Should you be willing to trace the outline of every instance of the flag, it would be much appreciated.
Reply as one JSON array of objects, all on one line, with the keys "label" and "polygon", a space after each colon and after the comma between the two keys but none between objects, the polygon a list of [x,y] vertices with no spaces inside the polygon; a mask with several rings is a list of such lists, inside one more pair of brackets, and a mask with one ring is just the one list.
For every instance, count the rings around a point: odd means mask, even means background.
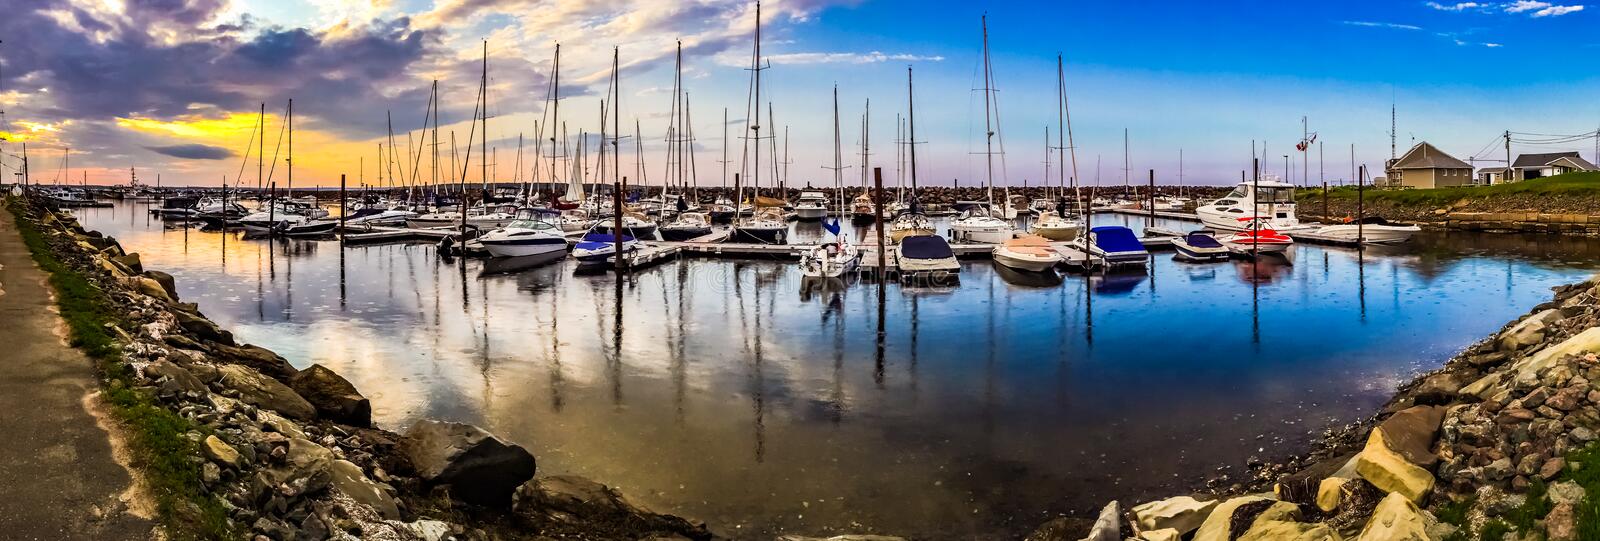
[{"label": "flag", "polygon": [[837,236],[840,234],[841,230],[839,219],[836,218],[831,221],[824,219],[822,223],[823,227],[831,234]]}]

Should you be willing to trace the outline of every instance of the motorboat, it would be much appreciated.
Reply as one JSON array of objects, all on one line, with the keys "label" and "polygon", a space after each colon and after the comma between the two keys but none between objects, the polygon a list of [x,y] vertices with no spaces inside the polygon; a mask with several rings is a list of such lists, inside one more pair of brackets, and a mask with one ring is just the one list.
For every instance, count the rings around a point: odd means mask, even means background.
[{"label": "motorboat", "polygon": [[876,207],[868,194],[863,193],[852,200],[850,211],[852,222],[857,225],[869,224],[877,220],[877,216]]},{"label": "motorboat", "polygon": [[1240,218],[1243,229],[1216,239],[1234,253],[1246,255],[1261,253],[1284,252],[1294,245],[1294,240],[1288,235],[1271,228],[1267,219],[1263,218]]},{"label": "motorboat", "polygon": [[[645,214],[638,212],[627,212],[622,217],[622,227],[626,236],[638,238],[652,239],[656,237],[657,229],[657,224],[649,219]],[[615,225],[615,216],[600,218],[594,225],[594,232],[609,234]]]},{"label": "motorboat", "polygon": [[999,244],[1013,237],[1014,231],[1010,223],[1005,220],[990,215],[982,205],[957,203],[957,207],[962,211],[961,215],[950,224],[951,238],[957,242],[974,243]]},{"label": "motorboat", "polygon": [[960,265],[948,242],[942,237],[935,235],[916,235],[903,238],[898,248],[897,258],[899,271],[902,275],[941,272],[955,273],[960,271]]},{"label": "motorboat", "polygon": [[803,276],[809,278],[838,278],[856,268],[860,259],[860,253],[857,247],[842,236],[837,236],[835,240],[801,251],[799,264]]},{"label": "motorboat", "polygon": [[706,214],[697,212],[684,212],[677,215],[673,221],[659,227],[658,232],[662,239],[668,241],[686,241],[708,235],[712,232],[712,224]]},{"label": "motorboat", "polygon": [[148,211],[160,218],[186,218],[194,216],[198,213],[196,206],[200,200],[195,197],[168,197],[162,199],[160,207]]},{"label": "motorboat", "polygon": [[713,224],[731,224],[734,220],[738,212],[733,202],[724,197],[720,197],[715,199],[709,208],[709,215]]},{"label": "motorboat", "polygon": [[744,219],[734,227],[733,236],[737,242],[754,242],[768,244],[786,244],[787,239],[788,225],[782,215],[781,209],[774,207],[760,209],[759,213],[749,218]]},{"label": "motorboat", "polygon": [[407,220],[417,216],[416,212],[392,208],[385,208],[381,206],[371,206],[356,209],[350,214],[343,217],[344,222],[349,225],[394,226],[405,226]]},{"label": "motorboat", "polygon": [[1153,209],[1157,211],[1184,211],[1192,201],[1186,197],[1164,196],[1166,197],[1157,197],[1153,205]]},{"label": "motorboat", "polygon": [[992,206],[990,210],[991,215],[1007,220],[1014,220],[1020,217],[1024,213],[1029,211],[1028,200],[1024,196],[1018,195],[1005,195],[1003,201]]},{"label": "motorboat", "polygon": [[1032,272],[1041,272],[1053,269],[1058,264],[1062,262],[1062,256],[1051,247],[1048,239],[1035,235],[1023,235],[1006,241],[993,249],[992,258],[995,263],[1014,269]]},{"label": "motorboat", "polygon": [[266,209],[260,209],[239,219],[238,223],[250,233],[273,233],[310,235],[330,233],[339,222],[332,220],[320,220],[328,215],[326,211],[317,207],[308,206],[301,202],[288,200],[278,200],[267,203]]},{"label": "motorboat", "polygon": [[476,227],[480,229],[491,229],[503,227],[516,219],[516,206],[506,205],[491,209],[483,207],[468,208],[465,217],[458,211],[440,211],[407,218],[405,222],[408,227],[421,229],[458,226],[462,224],[464,218],[466,225]]},{"label": "motorboat", "polygon": [[1080,236],[1074,243],[1078,249],[1085,251],[1105,266],[1110,268],[1145,265],[1149,255],[1142,243],[1129,228],[1122,226],[1097,226],[1090,229],[1087,235]]},{"label": "motorboat", "polygon": [[334,232],[338,225],[338,221],[329,219],[306,219],[301,221],[282,222],[276,232],[281,235],[293,237],[310,237],[330,235]]},{"label": "motorboat", "polygon": [[518,212],[517,218],[505,226],[488,232],[475,239],[492,257],[520,257],[565,252],[567,248],[566,238],[558,226],[545,218],[549,211],[524,210]]},{"label": "motorboat", "polygon": [[1281,181],[1275,176],[1268,175],[1256,182],[1240,182],[1228,195],[1197,207],[1195,212],[1205,227],[1221,231],[1238,231],[1251,226],[1248,222],[1258,217],[1265,219],[1263,227],[1281,232],[1292,232],[1308,230],[1307,226],[1300,223],[1295,215],[1294,185]]},{"label": "motorboat", "polygon": [[906,238],[913,236],[931,236],[936,234],[932,221],[925,215],[919,212],[908,211],[897,214],[890,224],[888,234],[891,242],[899,244]]},{"label": "motorboat", "polygon": [[[617,254],[617,240],[613,235],[590,232],[583,237],[572,249],[571,255],[581,263],[602,263]],[[635,251],[640,249],[640,243],[633,237],[622,235],[621,240],[623,253]]]},{"label": "motorboat", "polygon": [[1176,252],[1175,257],[1183,260],[1201,262],[1223,260],[1229,257],[1231,251],[1214,237],[1214,232],[1207,230],[1197,230],[1172,238],[1172,245]]},{"label": "motorboat", "polygon": [[1047,210],[1040,213],[1039,219],[1030,226],[1030,233],[1050,240],[1061,241],[1070,241],[1078,237],[1082,230],[1083,225],[1081,221],[1068,217],[1063,217],[1054,210]]},{"label": "motorboat", "polygon": [[1349,223],[1323,226],[1311,231],[1312,235],[1332,240],[1370,244],[1397,244],[1406,242],[1415,234],[1422,230],[1418,225],[1394,223],[1376,216],[1363,218]]},{"label": "motorboat", "polygon": [[571,232],[586,231],[594,225],[593,221],[585,210],[574,208],[560,210],[560,214],[555,220],[559,228],[565,232]]},{"label": "motorboat", "polygon": [[794,209],[798,220],[811,221],[819,220],[827,216],[827,199],[824,194],[820,192],[807,191],[800,194]]}]

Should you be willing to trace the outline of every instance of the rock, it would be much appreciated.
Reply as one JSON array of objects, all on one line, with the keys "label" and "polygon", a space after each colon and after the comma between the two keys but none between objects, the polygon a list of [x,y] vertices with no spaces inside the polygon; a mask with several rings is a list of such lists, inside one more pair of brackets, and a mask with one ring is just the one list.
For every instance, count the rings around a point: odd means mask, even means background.
[{"label": "rock", "polygon": [[1445,413],[1446,408],[1438,406],[1415,406],[1396,413],[1381,423],[1375,431],[1382,431],[1382,442],[1413,464],[1430,469],[1438,460],[1432,448]]},{"label": "rock", "polygon": [[1453,371],[1444,371],[1429,376],[1425,379],[1412,391],[1415,403],[1425,405],[1445,405],[1455,401],[1459,390],[1469,382],[1464,374]]},{"label": "rock", "polygon": [[314,493],[330,486],[332,482],[332,472],[333,452],[306,439],[294,438],[289,441],[282,465],[262,472],[270,486],[277,487],[280,493],[292,497]]},{"label": "rock", "polygon": [[842,535],[823,538],[792,535],[785,535],[777,538],[778,541],[906,541],[904,538],[895,536],[867,535]]},{"label": "rock", "polygon": [[239,452],[231,446],[214,435],[208,435],[202,441],[201,448],[206,457],[210,460],[237,470],[244,464]]},{"label": "rock", "polygon": [[235,346],[218,344],[213,347],[216,356],[226,361],[247,366],[280,381],[286,381],[298,372],[286,359],[269,350],[250,344]]},{"label": "rock", "polygon": [[1560,457],[1556,457],[1547,460],[1541,465],[1538,471],[1538,476],[1542,479],[1547,481],[1560,474],[1565,467],[1566,463],[1565,459]]},{"label": "rock", "polygon": [[1281,500],[1304,505],[1311,505],[1315,503],[1323,481],[1331,477],[1354,478],[1354,458],[1356,453],[1351,453],[1317,462],[1296,472],[1281,477],[1274,485],[1274,494]]},{"label": "rock", "polygon": [[502,507],[511,505],[512,492],[535,474],[535,458],[522,447],[504,441],[475,426],[463,424],[424,420],[411,427],[401,445],[402,451],[411,461],[419,477],[432,486],[448,485],[452,497],[471,503]]},{"label": "rock", "polygon": [[1179,534],[1185,534],[1198,528],[1217,505],[1218,501],[1200,501],[1190,496],[1180,496],[1172,498],[1145,503],[1132,508],[1132,512],[1141,530],[1175,529]]},{"label": "rock", "polygon": [[1589,328],[1557,344],[1546,347],[1513,363],[1510,369],[1491,374],[1463,388],[1460,392],[1486,398],[1493,392],[1496,383],[1509,374],[1519,383],[1531,380],[1537,382],[1539,373],[1553,366],[1568,355],[1582,356],[1591,353],[1600,352],[1600,326]]},{"label": "rock", "polygon": [[114,262],[128,269],[131,274],[142,274],[144,271],[139,253],[131,253],[120,256],[114,256],[109,258]]},{"label": "rock", "polygon": [[1340,536],[1326,525],[1273,520],[1259,520],[1242,535],[1238,537],[1236,541],[1340,541]]},{"label": "rock", "polygon": [[1576,506],[1571,503],[1561,503],[1555,505],[1544,519],[1544,526],[1548,541],[1575,541],[1579,540]]},{"label": "rock", "polygon": [[1343,496],[1343,486],[1351,480],[1347,478],[1329,477],[1320,481],[1315,503],[1318,509],[1326,513],[1330,513],[1337,509]]},{"label": "rock", "polygon": [[1546,405],[1557,410],[1564,412],[1569,412],[1578,409],[1586,399],[1589,391],[1585,388],[1575,387],[1567,387],[1557,392],[1556,394],[1546,401]]},{"label": "rock", "polygon": [[156,281],[166,293],[169,298],[174,301],[178,300],[179,296],[176,290],[175,279],[169,274],[161,271],[151,270],[144,270],[143,276]]},{"label": "rock", "polygon": [[147,365],[144,369],[145,374],[156,377],[165,378],[184,391],[204,392],[208,389],[203,382],[187,370],[167,360],[160,360]]},{"label": "rock", "polygon": [[128,283],[132,286],[134,290],[142,294],[164,302],[171,302],[175,299],[169,296],[165,289],[156,281],[150,278],[141,276],[129,278]]},{"label": "rock", "polygon": [[1356,541],[1393,541],[1410,540],[1425,541],[1436,539],[1430,535],[1430,530],[1436,528],[1437,521],[1429,514],[1421,509],[1411,500],[1399,493],[1391,493],[1378,503],[1371,517],[1358,536]]},{"label": "rock", "polygon": [[1521,348],[1537,344],[1544,339],[1544,331],[1549,324],[1562,318],[1560,310],[1552,308],[1540,312],[1526,318],[1499,335],[1497,343],[1501,351],[1513,352]]},{"label": "rock", "polygon": [[336,373],[320,364],[316,364],[295,374],[288,382],[289,386],[314,406],[323,417],[344,424],[361,427],[371,427],[371,408],[369,400],[361,395],[352,384]]},{"label": "rock", "polygon": [[1594,441],[1597,437],[1596,433],[1590,428],[1580,426],[1572,429],[1569,434],[1575,441],[1582,442],[1587,442]]},{"label": "rock", "polygon": [[1473,366],[1482,368],[1495,366],[1507,360],[1508,356],[1505,352],[1496,351],[1487,353],[1472,355],[1465,358],[1466,362]]},{"label": "rock", "polygon": [[1431,490],[1435,481],[1431,472],[1411,462],[1390,447],[1385,441],[1385,430],[1375,429],[1370,433],[1368,442],[1357,458],[1356,470],[1361,477],[1385,492],[1400,493],[1413,502],[1420,502]]},{"label": "rock", "polygon": [[[554,522],[570,525],[573,520],[590,521],[589,528],[597,538],[606,537],[605,530],[617,524],[632,524],[643,530],[695,539],[710,539],[712,534],[704,525],[671,515],[657,514],[634,504],[617,491],[588,479],[576,476],[556,476],[531,480],[517,488],[513,507],[514,513],[535,523]],[[1037,537],[1040,533],[1055,534],[1071,530],[1071,526],[1065,524],[1052,528],[1059,521],[1051,521],[1028,539],[1038,541],[1055,541],[1066,537]],[[870,537],[848,537],[852,539],[870,539]],[[1066,522],[1074,519],[1059,519]]]},{"label": "rock", "polygon": [[1258,502],[1270,502],[1270,499],[1262,496],[1242,496],[1229,499],[1216,506],[1203,522],[1191,539],[1195,541],[1229,541],[1234,512],[1241,506]]},{"label": "rock", "polygon": [[1119,502],[1113,500],[1102,509],[1087,536],[1079,541],[1121,541],[1121,511]]},{"label": "rock", "polygon": [[194,334],[204,340],[230,346],[235,345],[234,339],[231,333],[222,329],[215,323],[201,316],[182,310],[173,310],[172,313],[179,325],[187,331]]},{"label": "rock", "polygon": [[316,418],[316,410],[312,405],[290,388],[248,367],[236,365],[225,365],[218,368],[221,375],[221,382],[224,386],[237,390],[240,394],[239,399],[244,402],[262,408],[271,409],[291,418],[303,420],[312,420]]},{"label": "rock", "polygon": [[1149,530],[1142,532],[1137,539],[1140,541],[1181,541],[1181,535],[1176,529],[1170,529]]},{"label": "rock", "polygon": [[334,488],[357,502],[373,507],[386,519],[397,520],[401,518],[396,501],[390,493],[390,488],[372,481],[365,476],[361,468],[354,463],[343,460],[333,460],[330,465],[331,483]]},{"label": "rock", "polygon": [[1572,481],[1566,481],[1553,484],[1549,486],[1547,494],[1551,502],[1558,504],[1565,503],[1576,504],[1582,502],[1586,495],[1586,490],[1576,482]]}]

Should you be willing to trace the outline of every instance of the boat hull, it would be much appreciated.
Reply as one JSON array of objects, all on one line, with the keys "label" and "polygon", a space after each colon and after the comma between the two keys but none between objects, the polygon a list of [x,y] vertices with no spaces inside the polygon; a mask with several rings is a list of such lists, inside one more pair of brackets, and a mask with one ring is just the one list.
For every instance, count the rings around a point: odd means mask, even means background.
[{"label": "boat hull", "polygon": [[711,234],[713,228],[709,227],[675,227],[666,226],[658,228],[658,231],[662,239],[666,241],[687,241],[707,235]]},{"label": "boat hull", "polygon": [[1350,242],[1357,242],[1359,236],[1361,241],[1368,244],[1397,244],[1406,242],[1414,235],[1421,231],[1419,226],[1402,226],[1367,224],[1358,229],[1357,225],[1335,225],[1322,227],[1312,232],[1315,236]]},{"label": "boat hull", "polygon": [[1076,239],[1079,235],[1081,231],[1081,227],[1075,226],[1061,226],[1061,227],[1042,225],[1036,225],[1032,229],[1031,233],[1055,241],[1070,241]]},{"label": "boat hull", "polygon": [[951,227],[951,236],[955,242],[991,244],[1000,244],[1013,237],[1013,233],[1009,228],[1001,227],[968,227],[957,224]]},{"label": "boat hull", "polygon": [[816,221],[825,218],[828,211],[824,208],[797,207],[795,211],[797,219],[803,221]]},{"label": "boat hull", "polygon": [[[654,239],[658,230],[658,226],[652,224],[645,226],[623,226],[624,235],[638,239]],[[603,222],[594,227],[595,232],[603,234],[609,234],[613,231],[611,224]]]},{"label": "boat hull", "polygon": [[997,248],[992,255],[993,261],[997,264],[1005,266],[1013,269],[1031,272],[1041,272],[1052,269],[1061,262],[1061,258],[1058,254],[1052,257],[1042,257],[1014,252],[1002,246]]},{"label": "boat hull", "polygon": [[568,249],[565,239],[557,238],[526,240],[496,241],[479,238],[479,242],[486,251],[493,257],[520,257],[549,254],[559,252],[564,252]]},{"label": "boat hull", "polygon": [[1193,246],[1179,238],[1172,241],[1176,257],[1183,260],[1199,262],[1224,260],[1229,258],[1230,252],[1226,247],[1216,248],[1205,248]]},{"label": "boat hull", "polygon": [[733,236],[735,242],[754,242],[770,244],[786,244],[787,236],[787,228],[769,227],[739,227],[734,229]]},{"label": "boat hull", "polygon": [[903,241],[906,237],[915,236],[930,236],[935,235],[935,231],[931,228],[919,228],[895,229],[891,228],[888,233],[892,242],[897,244]]}]

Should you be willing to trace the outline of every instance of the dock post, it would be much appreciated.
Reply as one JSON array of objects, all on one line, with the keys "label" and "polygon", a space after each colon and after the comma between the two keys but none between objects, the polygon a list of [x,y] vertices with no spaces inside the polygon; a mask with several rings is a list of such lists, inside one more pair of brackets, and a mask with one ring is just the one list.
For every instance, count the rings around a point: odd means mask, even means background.
[{"label": "dock post", "polygon": [[623,230],[623,203],[622,188],[625,178],[616,182],[613,187],[614,221],[613,233],[615,269],[620,274],[625,268],[623,246],[622,240]]},{"label": "dock post", "polygon": [[1155,188],[1154,169],[1149,169],[1149,207],[1148,212],[1149,220],[1147,224],[1147,228],[1153,226],[1156,218],[1155,203]]},{"label": "dock post", "polygon": [[886,275],[886,258],[884,228],[887,222],[883,218],[883,182],[881,168],[875,166],[873,170],[875,187],[874,200],[875,217],[876,221],[876,239],[878,250],[878,278],[881,285]]},{"label": "dock post", "polygon": [[340,207],[341,215],[339,220],[341,233],[343,233],[346,223],[347,209],[346,182],[346,175],[341,173],[340,182]]},{"label": "dock post", "polygon": [[1357,244],[1358,252],[1364,245],[1364,188],[1366,173],[1366,166],[1362,164],[1357,180],[1358,204],[1356,220],[1358,228]]},{"label": "dock post", "polygon": [[275,201],[275,191],[276,183],[272,182],[269,187],[268,201],[269,211],[268,234],[269,237],[275,233],[276,226],[275,213],[276,208]]}]

